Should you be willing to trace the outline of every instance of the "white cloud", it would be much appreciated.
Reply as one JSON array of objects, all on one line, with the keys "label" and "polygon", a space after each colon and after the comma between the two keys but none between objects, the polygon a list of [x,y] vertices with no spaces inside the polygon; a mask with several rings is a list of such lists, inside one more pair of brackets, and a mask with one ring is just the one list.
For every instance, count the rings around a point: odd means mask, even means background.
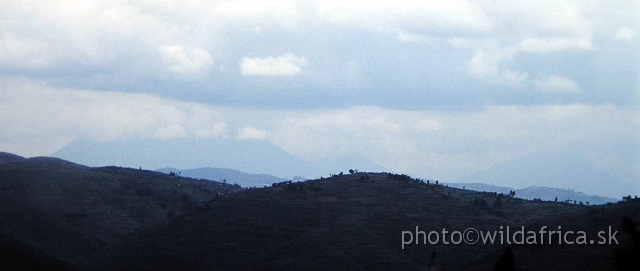
[{"label": "white cloud", "polygon": [[188,113],[191,117],[188,119],[187,126],[190,131],[192,131],[195,136],[199,138],[228,138],[229,129],[228,124],[224,121],[219,111],[210,107],[205,106],[198,104],[190,104],[189,107]]},{"label": "white cloud", "polygon": [[410,43],[422,43],[427,42],[430,40],[426,37],[427,36],[410,33],[403,31],[399,30],[401,31],[397,31],[397,35],[399,40],[403,42]]},{"label": "white cloud", "polygon": [[[67,69],[71,66],[79,66],[92,68],[113,65],[117,62],[134,63],[142,58],[149,57],[148,49],[158,46],[157,42],[169,36],[175,37],[176,31],[172,31],[172,25],[153,15],[141,11],[138,5],[132,3],[107,1],[51,1],[39,3],[31,2],[1,1],[0,6],[3,18],[0,22],[1,35],[4,42],[0,41],[0,59],[7,60],[6,66],[59,70]],[[146,67],[154,66],[146,58]],[[21,50],[16,50],[15,46],[20,46]]]},{"label": "white cloud", "polygon": [[471,75],[479,79],[483,79],[492,84],[497,85],[504,84],[516,87],[521,86],[524,81],[528,78],[528,74],[525,73],[507,70],[500,67],[503,63],[512,59],[516,52],[508,48],[501,51],[492,48],[491,51],[480,50],[476,52],[473,58],[466,63],[466,66]]},{"label": "white cloud", "polygon": [[187,136],[187,132],[183,126],[179,124],[171,124],[165,126],[159,127],[152,137],[164,140],[166,140],[174,138],[183,138]]},{"label": "white cloud", "polygon": [[236,137],[237,140],[262,140],[266,139],[267,135],[266,132],[252,127],[246,127],[239,130]]},{"label": "white cloud", "polygon": [[[200,137],[223,137],[226,132],[226,125],[216,111],[212,109],[202,110],[190,103],[179,102],[148,94],[112,92],[102,92],[79,89],[63,89],[53,87],[41,82],[24,79],[10,79],[0,78],[0,89],[4,98],[0,101],[0,114],[7,117],[0,119],[1,134],[0,139],[0,148],[26,155],[47,155],[57,150],[74,138],[81,136],[102,141],[107,141],[125,138],[157,139],[185,138],[194,135]],[[36,149],[28,142],[48,142]]]},{"label": "white cloud", "polygon": [[523,73],[514,71],[507,70],[503,70],[500,74],[500,76],[492,78],[489,82],[495,82],[493,83],[499,84],[503,83],[512,86],[517,87],[522,85],[529,76],[527,73]]},{"label": "white cloud", "polygon": [[15,67],[29,70],[45,68],[50,65],[50,58],[44,53],[48,47],[47,45],[40,41],[36,40],[31,40],[13,35],[5,34],[0,39],[0,68],[10,68]]},{"label": "white cloud", "polygon": [[473,58],[466,63],[467,67],[471,74],[477,77],[492,77],[498,75],[498,66],[502,60],[502,55],[498,53],[491,54],[481,50],[476,52]]},{"label": "white cloud", "polygon": [[[598,43],[602,36],[625,40],[635,40],[633,4],[594,1],[578,2],[570,0],[515,1],[507,2],[457,0],[451,1],[340,1],[323,0],[306,2],[292,0],[260,1],[256,0],[222,1],[193,0],[186,4],[174,1],[49,1],[45,3],[10,1],[0,1],[1,16],[0,25],[0,69],[9,73],[40,72],[39,77],[48,81],[51,76],[65,78],[67,85],[92,85],[97,80],[100,89],[117,89],[126,83],[127,91],[149,89],[146,80],[175,80],[183,77],[206,81],[219,74],[210,72],[212,65],[232,67],[245,55],[243,74],[280,75],[297,75],[305,71],[313,60],[315,74],[337,75],[336,63],[361,63],[363,75],[353,88],[365,89],[371,81],[370,74],[377,63],[357,52],[361,49],[371,50],[368,45],[359,44],[360,37],[389,44],[381,47],[379,54],[390,55],[396,50],[407,50],[419,57],[455,67],[465,66],[459,57],[448,58],[436,51],[430,57],[417,46],[393,43],[417,42],[425,43],[424,50],[441,49],[442,40],[450,40],[455,50],[446,50],[456,56],[467,56],[469,52],[484,52],[484,60],[470,54],[466,60],[469,74],[492,84],[521,85],[529,78],[525,75],[538,73],[537,68],[522,62],[521,54],[543,54],[582,50],[594,51],[603,45]],[[305,57],[286,59],[272,53],[299,47]],[[177,83],[161,91],[177,93]],[[347,35],[359,37],[351,40],[342,38]],[[400,71],[412,79],[411,71]],[[116,81],[121,84],[116,87],[108,85]],[[271,56],[264,59],[252,56]]]},{"label": "white cloud", "polygon": [[187,49],[179,45],[168,46],[166,45],[161,47],[162,53],[167,66],[167,70],[178,75],[196,75],[205,73],[210,69],[213,64],[212,56],[204,49],[196,47]]},{"label": "white cloud", "polygon": [[528,38],[518,43],[517,47],[521,52],[530,53],[550,53],[559,51],[576,49],[579,50],[596,50],[596,48],[589,39],[560,38],[542,38]]},{"label": "white cloud", "polygon": [[416,127],[417,129],[422,131],[431,132],[439,130],[442,128],[442,124],[439,121],[431,119],[425,119],[416,123]]},{"label": "white cloud", "polygon": [[343,1],[329,0],[327,1],[319,1],[318,13],[321,18],[325,18],[331,23],[343,25],[358,25],[374,31],[391,32],[401,31],[419,34],[459,33],[486,33],[492,29],[492,24],[477,4],[466,1],[455,0],[451,1]]},{"label": "white cloud", "polygon": [[496,85],[522,86],[529,77],[528,73],[510,70],[506,68],[519,55],[527,53],[544,54],[570,50],[581,50],[592,51],[597,49],[589,39],[563,38],[527,38],[514,45],[501,45],[498,40],[492,39],[481,41],[459,38],[452,38],[447,41],[453,48],[479,48],[471,59],[466,62],[466,67],[472,76],[485,80],[489,83]]},{"label": "white cloud", "polygon": [[291,76],[298,75],[302,72],[303,68],[307,67],[310,63],[305,57],[297,57],[290,53],[277,57],[255,58],[244,57],[240,63],[241,71],[243,75],[255,75],[278,76]]},{"label": "white cloud", "polygon": [[253,0],[241,0],[237,1],[222,3],[215,8],[214,12],[216,16],[224,18],[226,22],[240,22],[258,25],[252,29],[260,29],[262,24],[292,27],[299,22],[301,15],[296,6],[296,1],[284,0],[269,1]]},{"label": "white cloud", "polygon": [[[478,2],[482,11],[494,26],[490,32],[476,35],[450,35],[444,37],[453,48],[462,48],[471,49],[476,52],[466,64],[466,68],[472,76],[495,85],[521,86],[529,79],[530,67],[522,67],[519,56],[526,54],[541,54],[560,53],[570,51],[595,51],[599,49],[594,42],[594,31],[602,25],[595,22],[593,14],[598,12],[601,3],[590,3],[580,4],[575,1],[524,1],[495,3],[490,1]],[[517,65],[521,71],[516,71],[508,66]]]},{"label": "white cloud", "polygon": [[618,30],[615,35],[615,40],[623,40],[630,41],[634,40],[634,39],[636,35],[636,31],[628,27],[623,27]]},{"label": "white cloud", "polygon": [[581,89],[578,84],[574,81],[568,78],[560,76],[554,75],[544,78],[538,79],[534,81],[534,85],[540,90],[544,92],[553,92],[574,93],[580,93]]},{"label": "white cloud", "polygon": [[387,154],[401,151],[402,140],[396,140],[393,135],[400,134],[405,128],[389,116],[380,113],[378,108],[357,107],[340,110],[322,111],[297,111],[288,113],[280,119],[277,131],[269,137],[270,140],[292,154],[311,160],[317,160],[334,157],[351,153],[358,153],[365,149],[372,148],[378,150],[384,150]]}]

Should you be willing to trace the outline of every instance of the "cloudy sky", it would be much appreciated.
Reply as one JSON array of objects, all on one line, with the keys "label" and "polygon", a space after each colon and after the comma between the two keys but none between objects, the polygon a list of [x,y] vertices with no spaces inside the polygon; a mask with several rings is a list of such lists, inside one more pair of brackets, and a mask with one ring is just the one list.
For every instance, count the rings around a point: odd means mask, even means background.
[{"label": "cloudy sky", "polygon": [[579,156],[640,190],[640,56],[639,27],[640,1],[514,1],[492,0],[464,1],[192,1],[46,1],[0,0],[0,150],[27,156],[50,155],[78,137],[101,141],[130,139],[223,138],[230,140],[267,140],[294,155],[310,161],[346,155],[364,157],[391,170],[414,175],[456,179],[519,157],[553,154]]}]

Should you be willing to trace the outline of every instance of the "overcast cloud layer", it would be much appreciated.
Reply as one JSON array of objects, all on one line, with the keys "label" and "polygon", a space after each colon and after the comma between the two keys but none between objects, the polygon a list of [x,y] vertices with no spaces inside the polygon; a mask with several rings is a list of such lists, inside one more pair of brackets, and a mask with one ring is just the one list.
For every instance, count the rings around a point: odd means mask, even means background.
[{"label": "overcast cloud layer", "polygon": [[[639,1],[303,1],[97,1],[8,1],[0,1],[0,126],[0,149],[28,156],[51,154],[79,136],[102,141],[132,138],[226,138],[230,140],[268,140],[294,155],[310,160],[323,159],[341,155],[358,155],[398,172],[455,179],[518,157],[547,153],[578,155],[640,190],[640,70]],[[613,187],[609,194],[624,194]]]}]

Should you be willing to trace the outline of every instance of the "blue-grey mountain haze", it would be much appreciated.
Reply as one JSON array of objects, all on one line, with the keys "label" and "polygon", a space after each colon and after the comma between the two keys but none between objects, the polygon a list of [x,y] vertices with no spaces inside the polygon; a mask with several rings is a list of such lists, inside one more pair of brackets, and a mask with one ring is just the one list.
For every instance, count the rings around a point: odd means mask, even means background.
[{"label": "blue-grey mountain haze", "polygon": [[[226,168],[238,170],[253,174],[270,174],[288,180],[296,176],[303,176],[311,178],[326,176],[342,171],[347,172],[350,168],[372,171],[384,171],[385,169],[362,158],[356,158],[342,157],[323,161],[307,162],[286,152],[267,141],[222,139],[192,140],[177,139],[169,140],[134,140],[118,141],[102,143],[84,139],[77,139],[57,152],[53,156],[82,164],[93,166],[103,166],[114,165],[150,169],[172,168],[189,169],[208,167]],[[194,177],[205,178],[199,175]]]},{"label": "blue-grey mountain haze", "polygon": [[[286,178],[300,174],[310,177],[329,174],[360,166],[361,170],[380,168],[419,177],[468,181],[469,175],[494,184],[522,187],[551,182],[557,186],[615,197],[640,193],[640,43],[638,17],[639,1],[568,0],[540,1],[334,1],[330,0],[236,1],[154,1],[142,0],[108,1],[0,1],[0,150],[26,156],[60,155],[91,164],[117,164],[136,167],[229,167],[253,173],[268,173]],[[570,162],[539,164],[547,157],[570,157]],[[533,157],[527,167],[509,162]],[[485,175],[495,169],[496,176]]]}]

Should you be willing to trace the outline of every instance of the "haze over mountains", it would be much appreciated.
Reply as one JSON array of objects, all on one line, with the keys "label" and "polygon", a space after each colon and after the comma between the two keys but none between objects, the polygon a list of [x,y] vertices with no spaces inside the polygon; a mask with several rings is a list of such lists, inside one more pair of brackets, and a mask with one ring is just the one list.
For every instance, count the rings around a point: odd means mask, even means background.
[{"label": "haze over mountains", "polygon": [[[186,169],[166,168],[158,169],[158,171],[169,174],[172,172],[181,176],[218,181],[233,184],[237,184],[245,188],[252,187],[258,187],[269,186],[275,183],[283,182],[289,180],[266,174],[251,174],[232,169],[222,168],[214,168],[208,167],[206,168]],[[294,179],[294,181],[301,181],[301,179]]]},{"label": "haze over mountains", "polygon": [[546,201],[555,201],[556,199],[561,202],[567,200],[585,203],[586,204],[605,204],[611,202],[616,202],[621,199],[618,199],[586,194],[575,190],[538,186],[532,186],[520,189],[515,189],[511,187],[496,186],[479,183],[449,183],[448,185],[452,187],[468,189],[478,191],[493,192],[507,194],[512,190],[516,192],[515,196],[519,198],[531,200],[538,199]]},{"label": "haze over mountains", "polygon": [[[53,156],[78,163],[95,166],[121,165],[135,168],[154,169],[168,168],[182,170],[187,177],[204,178],[219,175],[215,180],[224,179],[237,180],[244,186],[255,186],[249,183],[244,184],[242,178],[226,178],[224,175],[200,172],[189,175],[187,169],[210,168],[221,168],[237,170],[251,174],[269,174],[286,181],[300,175],[304,178],[313,178],[351,169],[374,172],[394,171],[360,157],[342,157],[317,161],[307,161],[292,155],[266,140],[209,139],[133,140],[120,140],[105,142],[78,138],[52,155]],[[520,189],[535,186],[571,189],[591,195],[597,195],[609,198],[605,199],[593,198],[585,201],[604,203],[628,195],[640,194],[640,182],[623,181],[604,170],[598,168],[588,161],[577,156],[567,155],[531,155],[509,161],[459,179],[441,181],[447,183],[480,183]],[[572,199],[585,198],[581,195],[567,194]],[[419,176],[425,179],[437,179],[437,176]],[[255,185],[262,186],[265,182],[257,181]],[[541,198],[550,199],[541,194]],[[265,184],[270,184],[275,181],[269,181]]]},{"label": "haze over mountains", "polygon": [[137,168],[158,169],[167,167],[184,169],[209,167],[228,168],[254,174],[270,174],[281,178],[290,179],[296,176],[308,176],[312,177],[323,176],[350,168],[354,168],[370,171],[386,171],[383,167],[360,157],[344,157],[319,161],[306,161],[290,154],[266,140],[207,139],[192,139],[150,140],[125,140],[106,142],[101,142],[84,139],[76,139],[52,155],[52,156],[92,166],[120,165]]},{"label": "haze over mountains", "polygon": [[503,163],[482,171],[477,172],[457,181],[463,183],[483,183],[520,189],[531,186],[539,186],[554,187],[566,189],[574,189],[588,194],[604,196],[611,198],[618,198],[629,194],[634,195],[640,193],[640,180],[629,180],[623,181],[604,170],[598,168],[587,160],[574,155],[536,155],[534,156],[526,156]]}]

